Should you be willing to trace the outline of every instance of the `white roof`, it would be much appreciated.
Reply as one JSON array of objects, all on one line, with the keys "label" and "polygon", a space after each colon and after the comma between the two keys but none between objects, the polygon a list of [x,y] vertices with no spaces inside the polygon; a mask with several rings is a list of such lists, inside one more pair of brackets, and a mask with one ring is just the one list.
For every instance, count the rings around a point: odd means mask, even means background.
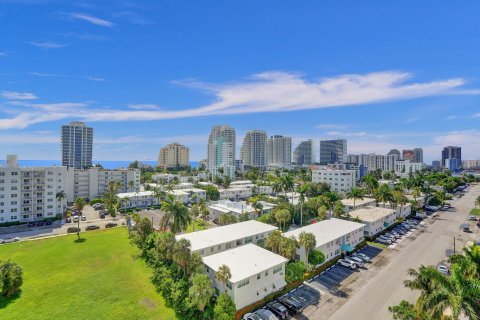
[{"label": "white roof", "polygon": [[177,235],[176,236],[176,240],[185,239],[189,240],[191,244],[191,251],[197,251],[213,246],[233,241],[247,237],[256,235],[261,233],[274,231],[278,227],[252,220],[242,222],[195,232]]},{"label": "white roof", "polygon": [[[356,199],[355,202],[355,206],[358,206],[366,204],[372,202],[377,201],[373,198],[364,197],[363,199]],[[344,206],[352,206],[353,208],[354,203],[353,198],[349,198],[345,199],[342,199],[341,201]]]},{"label": "white roof", "polygon": [[252,181],[250,180],[236,180],[238,181],[234,181],[229,184],[231,185],[235,185],[248,184],[252,184]]},{"label": "white roof", "polygon": [[229,200],[223,200],[225,201],[220,201],[217,203],[210,205],[209,208],[220,211],[228,213],[229,212],[240,214],[245,212],[246,213],[250,213],[255,211],[253,207],[249,205],[244,201],[238,202],[233,202]]},{"label": "white roof", "polygon": [[397,212],[395,210],[387,208],[370,206],[365,207],[361,208],[351,211],[349,214],[353,217],[358,218],[363,221],[372,222],[376,221],[385,217],[392,214],[394,214]]},{"label": "white roof", "polygon": [[205,265],[214,270],[214,271],[218,271],[219,267],[224,264],[228,266],[231,272],[230,282],[234,283],[262,272],[280,264],[288,262],[289,261],[285,258],[253,244],[249,244],[202,258]]},{"label": "white roof", "polygon": [[139,192],[135,192],[119,193],[116,195],[120,198],[128,198],[142,196],[153,196],[153,191],[141,191]]},{"label": "white roof", "polygon": [[323,220],[319,222],[302,227],[285,233],[284,234],[285,237],[290,237],[292,236],[298,239],[300,233],[304,231],[305,232],[314,234],[316,241],[316,247],[320,247],[322,245],[337,239],[349,233],[364,227],[364,224],[359,223],[335,218],[330,218],[332,219]]}]

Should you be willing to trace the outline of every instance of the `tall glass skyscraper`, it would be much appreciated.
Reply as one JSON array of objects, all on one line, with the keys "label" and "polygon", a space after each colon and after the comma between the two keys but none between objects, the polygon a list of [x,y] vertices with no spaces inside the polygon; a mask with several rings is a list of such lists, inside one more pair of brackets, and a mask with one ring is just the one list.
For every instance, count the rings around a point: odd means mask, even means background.
[{"label": "tall glass skyscraper", "polygon": [[296,147],[293,153],[293,161],[297,165],[309,165],[314,164],[315,160],[315,148],[314,141],[310,139],[309,140],[303,141]]},{"label": "tall glass skyscraper", "polygon": [[338,163],[343,163],[347,162],[347,139],[337,139],[333,140],[320,140],[320,157],[319,161],[321,165],[331,164]]},{"label": "tall glass skyscraper", "polygon": [[62,160],[62,165],[64,166],[78,168],[78,169],[87,168],[92,166],[93,132],[93,128],[87,126],[82,122],[72,122],[61,127],[61,138]]}]

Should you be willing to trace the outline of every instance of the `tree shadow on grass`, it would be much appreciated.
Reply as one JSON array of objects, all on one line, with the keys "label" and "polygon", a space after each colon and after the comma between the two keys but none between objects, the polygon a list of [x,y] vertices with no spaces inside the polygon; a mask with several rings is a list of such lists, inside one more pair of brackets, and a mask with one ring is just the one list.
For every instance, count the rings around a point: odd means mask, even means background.
[{"label": "tree shadow on grass", "polygon": [[73,242],[78,243],[83,243],[87,241],[88,240],[84,238],[81,238],[77,239]]},{"label": "tree shadow on grass", "polygon": [[20,291],[9,297],[8,298],[0,295],[0,309],[2,309],[6,308],[9,304],[13,302],[20,297],[22,292],[21,293],[21,289]]}]

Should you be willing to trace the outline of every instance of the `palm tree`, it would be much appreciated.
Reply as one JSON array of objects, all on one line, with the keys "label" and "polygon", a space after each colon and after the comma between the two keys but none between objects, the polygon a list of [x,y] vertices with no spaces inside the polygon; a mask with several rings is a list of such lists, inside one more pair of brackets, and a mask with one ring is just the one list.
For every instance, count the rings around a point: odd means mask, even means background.
[{"label": "palm tree", "polygon": [[166,193],[165,192],[162,188],[158,187],[156,187],[152,190],[153,192],[153,196],[158,200],[158,204],[162,204],[161,203],[165,198]]},{"label": "palm tree", "polygon": [[[86,204],[86,199],[83,197],[79,197],[75,199],[74,204],[80,214],[80,216],[82,215],[82,211],[84,207]],[[78,219],[77,232],[77,236],[79,240],[80,238],[80,219]]]},{"label": "palm tree", "polygon": [[280,179],[278,178],[276,179],[275,179],[272,185],[272,190],[277,196],[283,189],[282,183]]},{"label": "palm tree", "polygon": [[119,199],[118,203],[119,201],[120,206],[124,208],[124,213],[126,216],[127,210],[127,205],[130,201],[128,197],[122,197],[124,198],[119,198]]},{"label": "palm tree", "polygon": [[[275,212],[275,218],[279,224],[279,227],[283,230],[285,227],[286,222],[287,222],[290,220],[291,216],[290,211],[287,209],[280,209]],[[283,228],[282,226],[283,223]]]},{"label": "palm tree", "polygon": [[408,203],[408,199],[402,191],[398,191],[398,190],[393,192],[393,196],[395,203],[397,203],[399,204],[401,209],[401,213],[403,214],[403,209],[405,205],[406,204]]},{"label": "palm tree", "polygon": [[[284,175],[279,179],[281,179],[281,183],[283,190],[285,193],[285,198],[288,203],[287,192],[292,190],[294,186],[294,181],[293,176],[289,173]],[[292,196],[292,203],[293,201],[293,194]]]},{"label": "palm tree", "polygon": [[280,230],[275,230],[269,234],[267,238],[265,243],[265,247],[269,249],[274,253],[279,253],[283,236]]},{"label": "palm tree", "polygon": [[65,209],[65,205],[63,203],[63,199],[65,199],[67,195],[66,195],[65,191],[62,190],[62,191],[56,193],[56,197],[57,201],[61,202],[62,204],[62,213],[64,213]]},{"label": "palm tree", "polygon": [[201,209],[199,204],[195,204],[191,206],[190,213],[192,217],[192,229],[194,233],[195,231],[195,222],[197,218],[198,217],[199,217],[201,213]]},{"label": "palm tree", "polygon": [[390,188],[387,184],[382,184],[375,192],[375,196],[376,198],[379,202],[383,202],[383,207],[385,208],[387,202],[389,202],[391,204],[393,200],[393,196]]},{"label": "palm tree", "polygon": [[223,291],[226,291],[225,287],[227,282],[229,281],[231,277],[231,273],[230,269],[227,265],[223,264],[219,267],[218,271],[215,272],[215,277],[218,281],[222,282],[223,286]]},{"label": "palm tree", "polygon": [[170,232],[163,232],[159,234],[155,245],[155,249],[158,256],[161,260],[168,261],[172,261],[173,259],[175,244],[176,243],[175,236]]},{"label": "palm tree", "polygon": [[308,185],[304,184],[297,189],[298,194],[299,193],[300,211],[300,226],[303,226],[303,210],[305,199],[305,195],[308,190]]},{"label": "palm tree", "polygon": [[188,293],[189,299],[197,308],[201,312],[203,312],[206,306],[210,301],[213,294],[213,290],[211,284],[210,278],[205,274],[196,274],[192,279],[192,283],[189,289]]},{"label": "palm tree", "polygon": [[120,183],[118,181],[111,180],[108,184],[108,188],[110,193],[115,194],[119,191],[120,187]]},{"label": "palm tree", "polygon": [[203,273],[204,269],[204,265],[202,259],[202,258],[199,253],[195,252],[191,254],[190,259],[187,266],[187,272],[188,274],[193,275],[197,273]]},{"label": "palm tree", "polygon": [[128,187],[130,190],[131,191],[137,191],[133,188],[135,188],[135,182],[134,180],[130,180],[129,182],[128,180]]},{"label": "palm tree", "polygon": [[189,261],[190,263],[191,256],[190,245],[191,247],[190,241],[189,241],[185,239],[180,239],[179,241],[175,242],[175,244],[173,250],[173,260],[180,266],[183,271],[183,274],[186,275],[187,273],[187,268]]},{"label": "palm tree", "polygon": [[480,206],[480,194],[475,200],[475,208],[476,210],[477,206]]},{"label": "palm tree", "polygon": [[192,220],[187,207],[182,203],[176,200],[171,201],[173,202],[164,202],[163,207],[165,213],[160,222],[160,228],[165,231],[168,225],[172,233],[176,233],[180,232],[186,228]]},{"label": "palm tree", "polygon": [[334,206],[336,202],[340,200],[340,198],[339,194],[335,192],[329,191],[330,192],[326,192],[324,196],[326,197],[329,210],[329,218],[333,217],[332,216],[332,214],[333,206]]},{"label": "palm tree", "polygon": [[379,186],[378,180],[376,179],[374,175],[370,174],[368,174],[362,178],[363,182],[364,183],[367,190],[368,194],[373,195],[375,188],[376,190]]},{"label": "palm tree", "polygon": [[417,200],[417,198],[421,196],[421,188],[418,186],[414,186],[416,187],[413,187],[412,191],[412,195],[414,199],[415,207],[416,208],[418,207]]},{"label": "palm tree", "polygon": [[351,191],[347,192],[347,197],[353,199],[353,210],[357,209],[356,208],[356,199],[363,200],[364,196],[364,190],[360,188],[356,187],[353,187]]},{"label": "palm tree", "polygon": [[315,248],[316,244],[316,239],[314,235],[315,234],[304,232],[306,231],[302,231],[299,235],[299,244],[303,246],[305,249],[307,262],[309,262],[309,254],[311,250]]}]

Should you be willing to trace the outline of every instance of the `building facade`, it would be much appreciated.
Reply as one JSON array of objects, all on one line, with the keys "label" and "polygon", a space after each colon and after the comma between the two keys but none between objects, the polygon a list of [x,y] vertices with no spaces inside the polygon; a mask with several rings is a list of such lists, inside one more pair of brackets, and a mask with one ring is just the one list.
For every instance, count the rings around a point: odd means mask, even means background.
[{"label": "building facade", "polygon": [[235,176],[235,138],[236,140],[235,130],[231,127],[227,125],[219,125],[213,127],[209,137],[207,151],[207,168],[212,176],[221,175],[230,177],[232,180]]},{"label": "building facade", "polygon": [[455,146],[446,146],[442,151],[442,162],[441,164],[443,168],[447,168],[446,165],[446,160],[449,159],[457,159],[458,163],[460,163],[461,165],[462,160],[461,151],[461,147]]},{"label": "building facade", "polygon": [[358,180],[358,170],[345,169],[340,166],[322,166],[317,169],[312,170],[312,182],[316,183],[321,182],[327,183],[331,188],[331,190],[343,194],[345,194],[355,187]]},{"label": "building facade", "polygon": [[415,154],[413,150],[407,149],[406,150],[402,150],[402,159],[404,160],[408,160],[412,162],[415,162]]},{"label": "building facade", "polygon": [[82,122],[72,122],[61,127],[61,141],[62,161],[62,165],[79,169],[88,168],[92,166],[93,144],[93,128],[87,126]]},{"label": "building facade", "polygon": [[398,160],[396,161],[395,162],[395,170],[394,170],[396,175],[402,178],[406,178],[415,173],[424,169],[425,165],[421,162],[412,162],[409,160]]},{"label": "building facade", "polygon": [[343,139],[336,139],[334,140],[321,140],[320,143],[320,153],[319,151],[320,156],[319,161],[321,165],[325,165],[330,164],[347,162],[347,140]]},{"label": "building facade", "polygon": [[397,216],[397,211],[393,209],[373,206],[366,206],[349,212],[350,216],[354,218],[358,218],[365,226],[364,231],[366,236],[374,236],[383,231],[393,224],[396,220]]},{"label": "building facade", "polygon": [[279,135],[275,135],[270,137],[267,141],[267,162],[268,166],[285,168],[289,168],[291,165],[291,152],[292,140],[290,137],[286,137]]},{"label": "building facade", "polygon": [[250,167],[258,167],[263,168],[267,165],[266,156],[267,132],[261,130],[251,130],[246,133],[240,152],[240,157],[243,163],[243,166]]},{"label": "building facade", "polygon": [[414,162],[421,163],[425,162],[424,161],[423,156],[423,149],[421,148],[415,148],[413,149],[414,155]]},{"label": "building facade", "polygon": [[310,140],[303,141],[294,149],[293,156],[293,162],[297,165],[302,166],[306,166],[311,165],[315,163],[315,145],[313,139],[308,139]]},{"label": "building facade", "polygon": [[160,149],[159,155],[157,163],[157,166],[165,170],[170,168],[174,168],[185,167],[189,166],[189,148],[185,146],[181,145],[177,143],[173,143],[166,146]]}]

